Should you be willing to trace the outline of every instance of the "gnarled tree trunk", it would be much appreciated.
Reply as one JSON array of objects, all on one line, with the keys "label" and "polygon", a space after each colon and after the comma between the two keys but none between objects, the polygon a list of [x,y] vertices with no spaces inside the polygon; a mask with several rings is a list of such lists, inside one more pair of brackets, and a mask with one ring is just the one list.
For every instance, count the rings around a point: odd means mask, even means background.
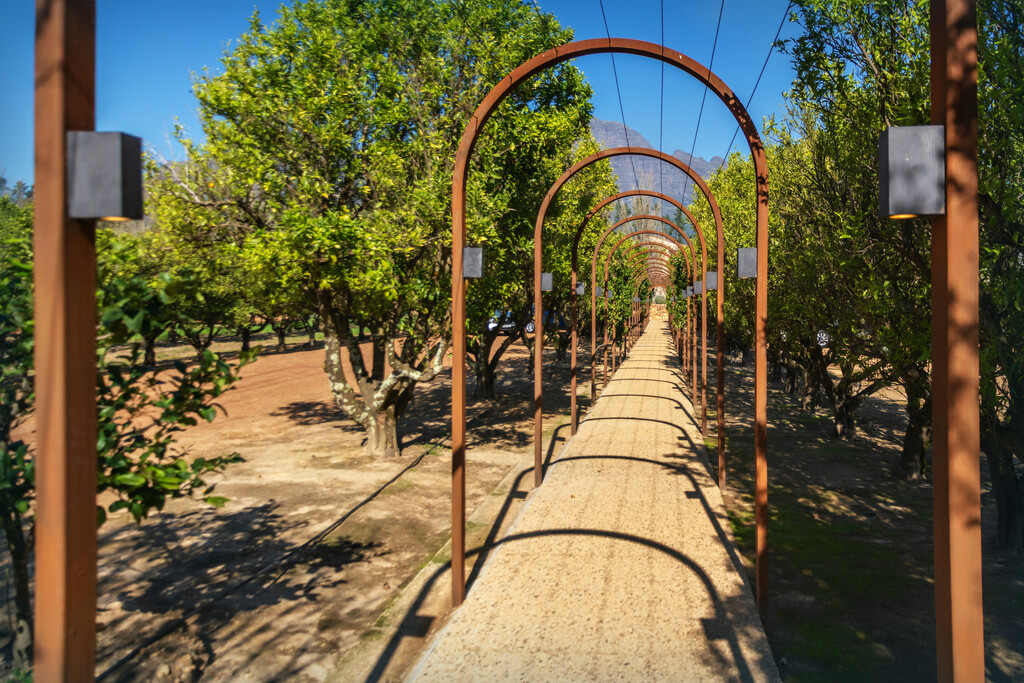
[{"label": "gnarled tree trunk", "polygon": [[28,670],[32,667],[33,645],[33,628],[30,583],[28,563],[29,559],[29,552],[20,515],[12,504],[5,504],[3,513],[0,519],[10,555],[15,589],[15,630],[13,646],[13,665],[15,669]]},{"label": "gnarled tree trunk", "polygon": [[918,368],[912,368],[904,373],[904,384],[907,396],[906,409],[908,420],[901,456],[893,472],[894,477],[901,480],[919,479],[927,475],[926,454],[932,438],[932,408],[930,379],[926,372]]}]

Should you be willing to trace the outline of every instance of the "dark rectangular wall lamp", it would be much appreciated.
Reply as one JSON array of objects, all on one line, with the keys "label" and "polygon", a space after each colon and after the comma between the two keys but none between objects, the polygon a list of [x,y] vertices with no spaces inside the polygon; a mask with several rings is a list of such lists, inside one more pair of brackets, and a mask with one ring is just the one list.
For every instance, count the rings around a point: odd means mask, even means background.
[{"label": "dark rectangular wall lamp", "polygon": [[898,219],[920,216],[940,215],[945,213],[945,150],[944,127],[939,125],[891,127],[879,136],[879,217]]},{"label": "dark rectangular wall lamp", "polygon": [[751,248],[739,248],[737,252],[738,274],[739,278],[756,278],[756,266],[757,250],[755,246]]},{"label": "dark rectangular wall lamp", "polygon": [[717,290],[717,271],[708,271],[705,275],[706,286],[708,291]]},{"label": "dark rectangular wall lamp", "polygon": [[141,138],[119,132],[69,131],[66,138],[67,152],[67,192],[68,212],[69,218],[117,221],[143,218],[143,206]]},{"label": "dark rectangular wall lamp", "polygon": [[553,277],[552,273],[541,273],[541,291],[553,291]]},{"label": "dark rectangular wall lamp", "polygon": [[483,274],[483,247],[464,247],[463,252],[463,276],[466,278],[481,278]]}]

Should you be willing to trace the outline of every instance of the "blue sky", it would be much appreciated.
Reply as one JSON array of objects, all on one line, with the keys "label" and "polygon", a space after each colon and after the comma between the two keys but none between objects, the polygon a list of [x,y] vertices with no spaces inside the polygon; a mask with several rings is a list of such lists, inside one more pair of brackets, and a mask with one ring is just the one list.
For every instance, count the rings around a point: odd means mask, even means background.
[{"label": "blue sky", "polygon": [[[97,0],[97,130],[118,130],[142,136],[150,146],[171,159],[179,156],[171,140],[175,117],[196,134],[195,101],[191,93],[192,74],[217,68],[220,56],[247,27],[249,17],[257,7],[268,21],[281,3],[252,0],[180,0],[170,3],[141,0]],[[661,20],[662,3],[656,0],[603,0],[611,36],[646,40],[664,44],[706,65],[710,64],[720,7],[724,7],[712,68],[743,100],[747,101],[788,3],[784,0],[745,0],[664,2],[664,27]],[[622,55],[615,57],[626,123],[666,152],[692,149],[703,89],[695,80],[671,68],[664,69],[664,118],[659,115],[661,95],[661,66],[652,60]],[[0,111],[0,171],[9,180],[32,180],[32,79],[34,4],[28,0],[6,0],[0,4],[0,88],[6,103]],[[725,154],[736,124],[716,96],[707,96],[693,153],[706,158]],[[575,30],[576,40],[606,36],[599,0],[538,0],[541,8]],[[577,61],[594,87],[595,116],[617,122],[621,117],[610,55],[594,55]],[[786,56],[774,53],[749,109],[755,121],[781,111],[782,95],[792,80],[792,70]],[[797,28],[787,22],[781,36],[791,36]]]}]

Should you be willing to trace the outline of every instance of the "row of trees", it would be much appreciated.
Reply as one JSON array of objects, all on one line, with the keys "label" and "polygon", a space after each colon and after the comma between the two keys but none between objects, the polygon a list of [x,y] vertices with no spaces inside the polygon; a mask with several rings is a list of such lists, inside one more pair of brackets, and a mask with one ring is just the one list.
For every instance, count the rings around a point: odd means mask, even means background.
[{"label": "row of trees", "polygon": [[[803,405],[810,409],[821,394],[833,412],[837,437],[853,434],[856,410],[867,397],[884,387],[899,386],[905,394],[908,423],[901,460],[893,465],[895,476],[906,478],[924,475],[931,430],[930,331],[931,309],[931,236],[927,220],[894,221],[878,218],[877,139],[886,126],[928,124],[930,107],[928,8],[922,3],[881,4],[864,1],[830,4],[796,0],[794,17],[805,28],[802,36],[783,43],[797,71],[785,118],[765,123],[770,180],[769,361],[804,379]],[[1024,7],[1018,1],[982,0],[979,4],[979,96],[981,253],[982,443],[999,509],[998,537],[1002,546],[1024,546],[1024,485],[1016,471],[1024,461],[1024,221],[1024,91],[1018,74],[1024,73]],[[754,174],[750,158],[736,153],[709,183],[721,206],[727,229],[726,271],[736,273],[736,247],[754,244]],[[726,308],[726,345],[752,347],[753,284],[731,279]],[[710,213],[704,202],[693,202],[694,215],[710,223]],[[827,349],[818,343],[819,330],[827,333]]]},{"label": "row of trees", "polygon": [[[319,316],[326,342],[325,370],[338,408],[364,428],[366,452],[389,455],[400,451],[398,424],[418,385],[441,372],[450,333],[450,190],[455,149],[470,115],[488,90],[523,60],[572,38],[552,17],[523,2],[404,0],[325,0],[284,6],[271,26],[254,14],[249,30],[223,59],[221,73],[202,75],[195,86],[206,142],[195,142],[178,131],[189,157],[185,163],[154,164],[150,169],[151,210],[166,238],[203,256],[222,253],[239,268],[240,284],[281,298],[283,311],[307,310]],[[514,337],[533,343],[522,331],[532,316],[532,224],[543,195],[566,166],[596,148],[588,130],[591,92],[578,68],[567,65],[536,75],[503,103],[477,144],[469,182],[468,242],[485,247],[485,276],[470,283],[468,300],[469,350],[481,395],[492,396],[497,364]],[[555,277],[555,290],[545,300],[552,311],[568,311],[570,235],[587,210],[614,190],[609,164],[595,164],[563,188],[546,224],[544,265]],[[516,332],[498,343],[498,330],[487,323],[496,314],[515,321]],[[591,248],[603,221],[594,221],[581,248]],[[366,326],[369,351],[365,352],[356,331]]]}]

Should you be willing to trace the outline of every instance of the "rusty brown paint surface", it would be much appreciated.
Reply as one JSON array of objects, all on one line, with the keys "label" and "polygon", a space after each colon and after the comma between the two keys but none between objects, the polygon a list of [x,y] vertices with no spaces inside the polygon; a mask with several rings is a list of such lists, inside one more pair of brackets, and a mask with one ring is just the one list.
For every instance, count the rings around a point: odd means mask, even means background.
[{"label": "rusty brown paint surface", "polygon": [[35,681],[89,680],[95,676],[96,516],[95,290],[96,276],[94,222],[67,219],[66,194],[66,132],[94,128],[95,50],[95,3],[91,0],[38,0],[36,11],[35,124],[35,337],[37,456],[35,655]]}]

